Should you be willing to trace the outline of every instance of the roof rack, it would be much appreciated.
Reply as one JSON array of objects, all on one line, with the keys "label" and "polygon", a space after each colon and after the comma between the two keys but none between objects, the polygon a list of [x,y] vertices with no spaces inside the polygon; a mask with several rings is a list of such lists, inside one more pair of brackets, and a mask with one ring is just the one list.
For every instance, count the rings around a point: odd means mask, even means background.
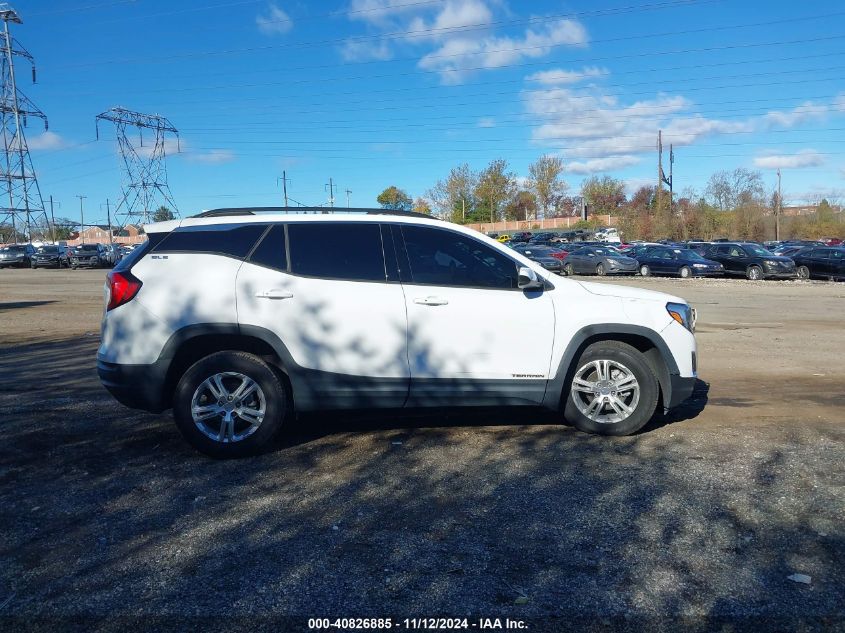
[{"label": "roof rack", "polygon": [[431,219],[438,219],[430,215],[416,212],[377,208],[346,208],[324,207],[246,207],[242,208],[222,208],[205,211],[189,217],[194,218],[207,218],[233,216],[254,215],[262,213],[316,214],[356,214],[379,215],[396,215],[406,217],[415,217]]}]

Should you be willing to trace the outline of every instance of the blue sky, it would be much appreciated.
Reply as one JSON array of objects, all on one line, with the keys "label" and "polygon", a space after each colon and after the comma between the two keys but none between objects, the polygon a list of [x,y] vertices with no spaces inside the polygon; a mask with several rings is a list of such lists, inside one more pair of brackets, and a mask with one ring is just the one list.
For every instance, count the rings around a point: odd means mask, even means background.
[{"label": "blue sky", "polygon": [[374,206],[377,193],[392,183],[418,197],[461,161],[480,169],[494,158],[506,158],[517,175],[526,176],[528,164],[544,153],[561,154],[567,166],[566,180],[574,191],[586,175],[606,173],[625,180],[631,188],[655,181],[657,129],[664,129],[664,144],[675,143],[675,190],[702,189],[713,170],[747,167],[761,170],[769,187],[776,185],[775,168],[782,167],[785,201],[796,203],[819,195],[845,199],[845,7],[840,0],[815,0],[809,3],[726,0],[596,0],[519,2],[502,0],[346,0],[339,2],[204,0],[53,1],[20,0],[11,4],[24,20],[12,33],[36,58],[39,83],[31,85],[26,70],[18,86],[50,117],[47,135],[31,120],[27,132],[43,195],[57,201],[56,216],[78,217],[78,194],[86,195],[86,221],[105,219],[105,199],[119,200],[121,176],[113,131],[103,125],[95,141],[94,115],[116,106],[165,115],[181,132],[182,153],[172,149],[167,161],[171,189],[182,216],[218,206],[281,205],[282,191],[277,179],[286,170],[290,197],[304,204],[324,204],[329,176],[336,182],[338,205],[345,205],[347,188],[353,206]]}]

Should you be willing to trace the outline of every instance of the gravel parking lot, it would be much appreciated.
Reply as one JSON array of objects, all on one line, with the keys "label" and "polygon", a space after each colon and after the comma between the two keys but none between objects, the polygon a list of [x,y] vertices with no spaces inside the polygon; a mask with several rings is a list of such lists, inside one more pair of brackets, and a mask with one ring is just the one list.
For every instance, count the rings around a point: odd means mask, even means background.
[{"label": "gravel parking lot", "polygon": [[[525,619],[533,629],[721,630],[841,630],[845,625],[845,340],[843,283],[631,278],[604,281],[662,290],[688,298],[699,312],[700,383],[691,402],[630,438],[596,438],[575,431],[548,414],[502,410],[428,415],[411,418],[308,417],[291,424],[273,452],[251,460],[216,462],[197,454],[182,441],[168,415],[148,415],[121,407],[99,385],[94,366],[101,312],[103,271],[1,270],[0,277],[0,416],[3,422],[0,477],[0,628],[117,630],[132,626],[147,628],[306,629],[306,616],[424,617],[441,615]],[[795,574],[810,576],[808,583],[788,579]]]}]

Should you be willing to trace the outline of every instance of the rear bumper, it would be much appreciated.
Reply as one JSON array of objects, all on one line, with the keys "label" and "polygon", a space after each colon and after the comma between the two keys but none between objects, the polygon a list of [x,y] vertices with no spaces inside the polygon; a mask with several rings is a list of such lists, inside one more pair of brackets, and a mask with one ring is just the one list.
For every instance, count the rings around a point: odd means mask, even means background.
[{"label": "rear bumper", "polygon": [[164,410],[169,406],[164,397],[164,389],[167,373],[167,366],[160,361],[147,365],[130,365],[110,363],[97,359],[97,372],[103,386],[122,404],[128,407],[158,413]]},{"label": "rear bumper", "polygon": [[686,400],[692,395],[697,379],[696,377],[682,377],[678,375],[669,375],[670,387],[667,402],[664,403],[664,408],[668,410],[677,406]]}]

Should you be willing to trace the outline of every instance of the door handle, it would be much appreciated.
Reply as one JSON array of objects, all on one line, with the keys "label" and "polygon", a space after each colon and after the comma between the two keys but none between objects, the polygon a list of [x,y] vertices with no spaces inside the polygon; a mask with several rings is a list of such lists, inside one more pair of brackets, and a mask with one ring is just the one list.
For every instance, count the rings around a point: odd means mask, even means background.
[{"label": "door handle", "polygon": [[286,291],[278,289],[272,289],[257,293],[255,296],[258,298],[275,299],[285,299],[293,297],[293,293]]},{"label": "door handle", "polygon": [[446,305],[448,304],[448,300],[444,298],[435,296],[429,296],[427,297],[418,297],[414,299],[414,303],[422,305],[437,306]]}]

